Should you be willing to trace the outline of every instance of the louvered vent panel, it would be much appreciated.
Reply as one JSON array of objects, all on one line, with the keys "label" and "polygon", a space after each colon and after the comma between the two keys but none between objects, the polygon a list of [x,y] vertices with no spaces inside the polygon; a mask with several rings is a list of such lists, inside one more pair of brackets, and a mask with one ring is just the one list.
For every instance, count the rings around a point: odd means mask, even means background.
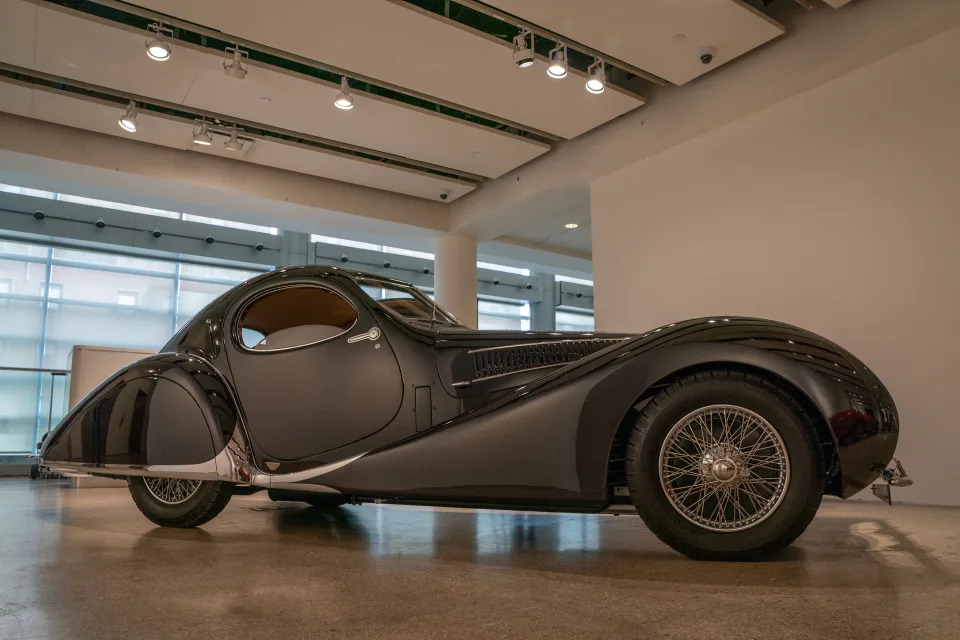
[{"label": "louvered vent panel", "polygon": [[571,363],[620,342],[620,339],[600,339],[596,340],[566,341],[547,343],[538,343],[472,351],[474,361],[475,379],[482,379],[537,368]]}]

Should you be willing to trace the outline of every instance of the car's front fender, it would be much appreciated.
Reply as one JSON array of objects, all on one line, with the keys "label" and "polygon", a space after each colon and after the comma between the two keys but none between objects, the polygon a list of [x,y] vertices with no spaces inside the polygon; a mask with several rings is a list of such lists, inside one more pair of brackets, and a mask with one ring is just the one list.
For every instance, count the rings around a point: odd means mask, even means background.
[{"label": "car's front fender", "polygon": [[42,464],[51,468],[75,471],[96,471],[119,475],[145,475],[150,469],[182,472],[173,474],[185,477],[212,478],[218,476],[216,460],[238,428],[239,412],[226,379],[205,359],[191,355],[163,353],[140,360],[118,372],[100,385],[73,408],[45,441],[41,452]]}]

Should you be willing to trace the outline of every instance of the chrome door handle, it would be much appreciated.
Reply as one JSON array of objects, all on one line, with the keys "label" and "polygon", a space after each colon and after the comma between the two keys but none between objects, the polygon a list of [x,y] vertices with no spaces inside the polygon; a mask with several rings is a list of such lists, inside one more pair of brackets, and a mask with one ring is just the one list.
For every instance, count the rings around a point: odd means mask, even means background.
[{"label": "chrome door handle", "polygon": [[367,332],[350,337],[347,341],[349,343],[354,343],[366,340],[376,341],[380,337],[381,331],[376,327],[372,327]]}]

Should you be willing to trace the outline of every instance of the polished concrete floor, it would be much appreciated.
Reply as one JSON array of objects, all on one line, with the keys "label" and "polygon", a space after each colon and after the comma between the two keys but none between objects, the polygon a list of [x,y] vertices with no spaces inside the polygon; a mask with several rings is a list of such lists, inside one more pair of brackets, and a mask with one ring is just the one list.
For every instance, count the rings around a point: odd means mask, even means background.
[{"label": "polished concrete floor", "polygon": [[960,638],[960,509],[827,501],[807,533],[780,557],[760,564],[691,562],[662,545],[637,518],[431,509],[366,505],[325,511],[293,503],[273,503],[260,495],[235,497],[223,514],[200,530],[158,529],[140,515],[124,489],[71,489],[58,482],[0,478],[0,640],[85,639],[274,638],[551,638],[815,638]]}]

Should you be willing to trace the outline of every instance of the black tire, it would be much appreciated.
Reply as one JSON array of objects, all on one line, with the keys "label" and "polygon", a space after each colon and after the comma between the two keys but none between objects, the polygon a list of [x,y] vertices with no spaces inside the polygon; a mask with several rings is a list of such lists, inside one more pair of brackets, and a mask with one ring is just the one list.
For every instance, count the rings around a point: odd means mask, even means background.
[{"label": "black tire", "polygon": [[155,496],[148,487],[144,477],[129,477],[128,482],[129,489],[135,503],[144,516],[156,524],[163,527],[186,528],[200,526],[215,517],[225,508],[233,493],[233,483],[217,481],[202,481],[194,493],[184,501],[174,504],[166,503]]},{"label": "black tire", "polygon": [[[807,527],[817,512],[823,495],[825,476],[823,459],[815,429],[809,417],[792,397],[771,381],[756,375],[733,371],[711,371],[695,374],[678,380],[649,401],[641,410],[629,439],[626,468],[631,499],[644,522],[657,537],[677,551],[693,558],[709,560],[755,560],[791,544]],[[762,417],[779,435],[789,461],[789,480],[780,500],[764,519],[740,531],[716,531],[689,520],[672,505],[661,482],[659,469],[661,449],[672,428],[692,412],[712,405],[731,405],[744,408]]]},{"label": "black tire", "polygon": [[348,502],[347,496],[337,493],[317,493],[270,489],[268,495],[272,501],[283,501],[304,502],[318,508],[333,508],[341,506]]}]

